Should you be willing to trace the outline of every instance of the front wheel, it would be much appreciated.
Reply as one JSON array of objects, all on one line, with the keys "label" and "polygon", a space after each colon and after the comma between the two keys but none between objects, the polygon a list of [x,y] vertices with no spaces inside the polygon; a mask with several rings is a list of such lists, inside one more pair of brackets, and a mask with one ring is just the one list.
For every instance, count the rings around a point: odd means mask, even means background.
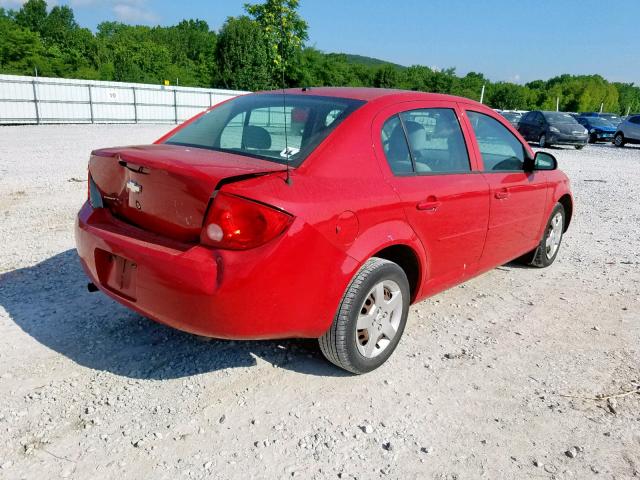
[{"label": "front wheel", "polygon": [[547,135],[543,134],[539,137],[538,146],[541,148],[545,148],[545,146],[547,146],[546,140],[546,136]]},{"label": "front wheel", "polygon": [[554,208],[548,221],[542,239],[536,248],[518,259],[521,262],[535,267],[542,268],[550,266],[556,258],[558,253],[564,232],[565,218],[565,209],[561,203],[557,203]]},{"label": "front wheel", "polygon": [[575,145],[574,147],[576,148],[574,149],[581,150],[586,146],[584,145]]},{"label": "front wheel", "polygon": [[624,137],[622,133],[617,133],[614,138],[613,144],[618,147],[622,147],[626,144],[625,143]]},{"label": "front wheel", "polygon": [[405,273],[397,264],[374,256],[364,264],[349,284],[330,328],[319,340],[320,349],[327,359],[339,367],[356,374],[366,373],[379,367],[389,358],[397,346],[404,330],[409,311],[410,297],[409,284]]}]

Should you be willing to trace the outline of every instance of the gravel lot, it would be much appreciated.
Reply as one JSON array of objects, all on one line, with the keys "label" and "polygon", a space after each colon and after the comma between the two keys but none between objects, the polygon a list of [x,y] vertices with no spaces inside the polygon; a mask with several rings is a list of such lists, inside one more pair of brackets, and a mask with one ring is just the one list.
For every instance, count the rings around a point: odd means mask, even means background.
[{"label": "gravel lot", "polygon": [[346,375],[323,360],[314,341],[242,342],[206,340],[156,325],[99,294],[89,294],[74,249],[72,229],[75,214],[86,196],[86,163],[90,149],[117,144],[148,143],[166,131],[168,126],[31,126],[0,128],[0,237],[3,243],[0,270],[0,478],[153,479],[198,478],[341,478],[456,479],[587,478],[626,479],[640,476],[640,395],[634,393],[609,399],[596,398],[631,391],[640,383],[640,149],[633,147],[589,146],[583,150],[552,149],[571,179],[576,201],[575,218],[554,266],[542,271],[509,264],[413,307],[404,337],[388,364],[360,378]]}]

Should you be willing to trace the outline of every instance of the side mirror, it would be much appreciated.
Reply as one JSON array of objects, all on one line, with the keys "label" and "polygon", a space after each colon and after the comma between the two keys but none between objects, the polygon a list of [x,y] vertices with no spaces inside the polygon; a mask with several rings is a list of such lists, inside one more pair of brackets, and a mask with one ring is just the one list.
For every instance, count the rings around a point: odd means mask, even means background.
[{"label": "side mirror", "polygon": [[555,170],[559,167],[556,158],[552,155],[543,151],[536,152],[533,162],[533,170],[547,170],[545,171]]}]

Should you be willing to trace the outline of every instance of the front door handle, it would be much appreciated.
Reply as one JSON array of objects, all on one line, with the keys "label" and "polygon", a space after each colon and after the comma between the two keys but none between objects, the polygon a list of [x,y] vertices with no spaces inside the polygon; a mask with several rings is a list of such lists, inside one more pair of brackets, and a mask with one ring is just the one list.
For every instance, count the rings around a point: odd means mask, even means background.
[{"label": "front door handle", "polygon": [[425,200],[418,203],[416,207],[418,210],[425,211],[433,213],[440,207],[441,203],[440,201],[437,201],[436,197],[430,196]]},{"label": "front door handle", "polygon": [[499,191],[496,192],[494,196],[495,196],[496,199],[507,199],[509,196],[510,195],[507,189],[505,188],[504,188]]}]

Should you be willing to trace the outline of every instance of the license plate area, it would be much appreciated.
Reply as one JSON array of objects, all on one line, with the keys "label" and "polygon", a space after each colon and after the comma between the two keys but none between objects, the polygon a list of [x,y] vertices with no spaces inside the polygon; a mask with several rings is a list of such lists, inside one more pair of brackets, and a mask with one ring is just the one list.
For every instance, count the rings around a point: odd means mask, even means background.
[{"label": "license plate area", "polygon": [[128,300],[132,301],[136,301],[136,284],[137,264],[125,258],[97,248],[95,252],[96,267],[99,280],[102,286],[116,294]]}]

